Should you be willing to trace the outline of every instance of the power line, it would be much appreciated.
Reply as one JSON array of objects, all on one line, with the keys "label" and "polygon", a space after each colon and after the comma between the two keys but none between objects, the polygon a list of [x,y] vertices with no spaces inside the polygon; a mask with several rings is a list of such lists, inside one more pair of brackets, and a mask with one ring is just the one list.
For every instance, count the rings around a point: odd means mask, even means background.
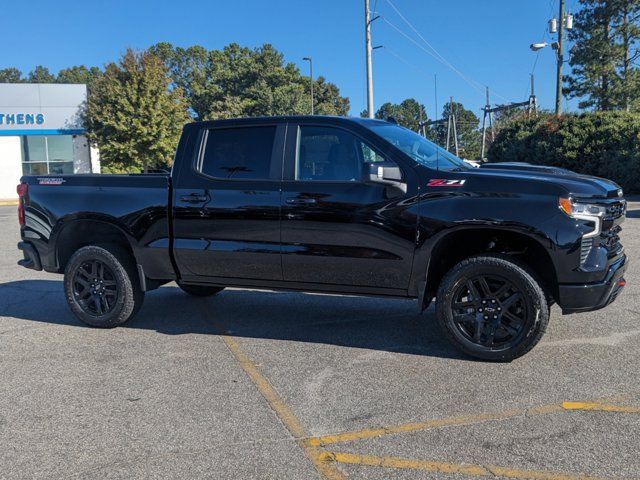
[{"label": "power line", "polygon": [[384,50],[389,52],[389,53],[408,66],[415,70],[424,75],[431,80],[432,78],[432,74],[428,73],[418,66],[410,62],[396,52],[390,48],[384,45]]},{"label": "power line", "polygon": [[[409,39],[415,44],[421,47],[421,49],[432,56],[459,75],[464,80],[481,94],[484,95],[484,85],[463,73],[434,48],[416,28],[399,10],[393,3],[391,0],[386,0],[387,2],[396,13],[427,46],[432,52],[428,51],[403,32],[396,26],[392,24],[386,19],[383,20],[404,36]],[[494,92],[495,95],[507,101],[507,98]]]},{"label": "power line", "polygon": [[[394,24],[384,17],[381,17],[384,22],[386,23],[411,42],[423,51],[445,65],[450,66],[444,61],[407,34]],[[469,79],[458,71],[456,72],[473,88],[482,94],[483,90],[475,84]],[[454,66],[454,71],[456,71]]]}]

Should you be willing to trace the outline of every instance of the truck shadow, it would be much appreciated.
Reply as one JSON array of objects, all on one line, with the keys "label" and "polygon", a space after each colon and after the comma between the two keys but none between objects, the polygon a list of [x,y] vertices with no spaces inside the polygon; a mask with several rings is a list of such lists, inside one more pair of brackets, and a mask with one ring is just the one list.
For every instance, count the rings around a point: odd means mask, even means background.
[{"label": "truck shadow", "polygon": [[[216,335],[227,333],[235,337],[314,343],[436,357],[469,359],[452,348],[442,336],[435,322],[433,307],[423,314],[419,314],[416,301],[392,299],[309,294],[305,293],[228,289],[213,297],[205,298],[191,297],[172,284],[147,293],[144,305],[135,318],[120,328],[153,330],[165,335],[206,334]],[[0,315],[29,321],[88,328],[72,315],[65,302],[62,281],[54,280],[22,280],[0,284]]]}]

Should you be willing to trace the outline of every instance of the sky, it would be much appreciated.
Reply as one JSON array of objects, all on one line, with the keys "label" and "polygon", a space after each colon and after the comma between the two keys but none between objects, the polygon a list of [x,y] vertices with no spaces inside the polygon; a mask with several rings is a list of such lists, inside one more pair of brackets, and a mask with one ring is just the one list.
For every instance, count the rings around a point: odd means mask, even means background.
[{"label": "sky", "polygon": [[[117,59],[127,48],[142,49],[161,41],[184,47],[198,44],[210,49],[219,49],[232,41],[253,48],[269,42],[283,53],[287,61],[297,64],[305,75],[309,65],[301,59],[310,55],[314,60],[314,75],[322,75],[339,86],[342,94],[351,98],[351,115],[358,115],[366,106],[364,27],[364,0],[192,0],[180,2],[163,0],[57,1],[31,0],[5,2],[0,17],[0,68],[17,67],[26,73],[37,65],[48,66],[52,72],[74,65],[101,66]],[[489,86],[493,104],[528,100],[530,73],[534,72],[538,101],[542,108],[553,109],[555,94],[555,54],[549,47],[535,54],[528,48],[531,43],[550,39],[545,32],[548,19],[557,14],[557,0],[371,0],[371,6],[380,17],[372,23],[373,46],[383,46],[373,52],[374,102],[376,110],[383,102],[399,102],[411,96],[426,105],[428,115],[432,118],[442,110],[442,105],[452,96],[480,116],[485,100],[484,86]],[[577,101],[567,101],[565,108],[575,111]],[[578,0],[567,0],[569,9],[575,9]]]}]

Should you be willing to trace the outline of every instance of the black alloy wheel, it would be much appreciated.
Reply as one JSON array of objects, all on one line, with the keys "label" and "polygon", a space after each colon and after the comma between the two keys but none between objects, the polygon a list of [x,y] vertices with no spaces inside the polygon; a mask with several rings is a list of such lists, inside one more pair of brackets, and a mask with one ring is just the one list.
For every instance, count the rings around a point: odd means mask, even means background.
[{"label": "black alloy wheel", "polygon": [[112,311],[116,304],[118,299],[118,285],[114,274],[110,268],[103,262],[97,259],[93,259],[85,262],[76,269],[73,281],[73,293],[81,309],[88,314],[96,316],[102,316]]},{"label": "black alloy wheel", "polygon": [[134,316],[142,306],[144,297],[134,259],[130,251],[120,245],[89,245],[81,248],[74,253],[66,264],[64,278],[65,295],[70,309],[79,320],[93,327],[112,328],[122,324]]},{"label": "black alloy wheel", "polygon": [[517,343],[524,330],[528,313],[523,292],[512,282],[505,278],[493,275],[477,275],[460,282],[451,300],[451,306],[454,324],[461,334],[470,341],[489,348],[500,347],[510,348]]},{"label": "black alloy wheel", "polygon": [[549,319],[547,296],[530,269],[516,259],[506,255],[486,254],[467,258],[456,265],[445,275],[440,283],[436,298],[437,320],[444,334],[455,346],[468,355],[484,360],[495,361],[510,361],[525,354],[537,344],[545,332]]}]

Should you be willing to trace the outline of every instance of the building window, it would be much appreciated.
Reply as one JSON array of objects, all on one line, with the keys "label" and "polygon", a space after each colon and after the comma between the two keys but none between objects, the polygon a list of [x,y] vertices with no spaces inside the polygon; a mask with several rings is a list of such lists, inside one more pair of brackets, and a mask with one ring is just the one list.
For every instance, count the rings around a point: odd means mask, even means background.
[{"label": "building window", "polygon": [[71,135],[60,135],[56,136],[21,136],[22,155],[23,175],[29,175],[62,174],[71,174],[74,172],[73,163],[73,141]]}]

